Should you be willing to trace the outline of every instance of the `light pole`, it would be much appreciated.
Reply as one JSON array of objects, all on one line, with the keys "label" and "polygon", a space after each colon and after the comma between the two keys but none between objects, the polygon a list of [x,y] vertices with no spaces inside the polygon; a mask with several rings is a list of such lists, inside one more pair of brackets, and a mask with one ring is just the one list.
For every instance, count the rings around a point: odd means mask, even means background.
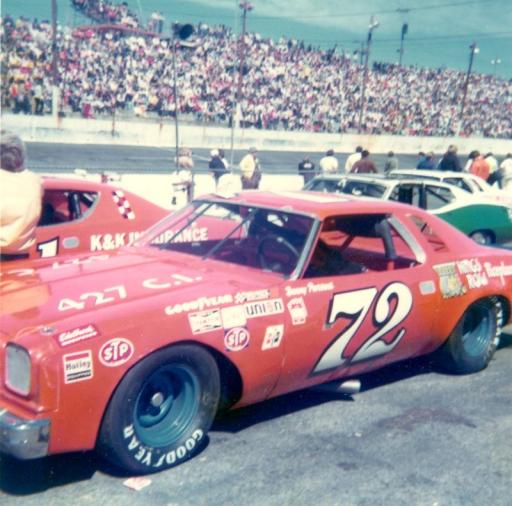
[{"label": "light pole", "polygon": [[59,83],[58,64],[57,37],[57,16],[58,18],[57,0],[52,0],[51,4],[52,18],[52,58],[51,62],[52,84],[52,113],[57,122],[57,124],[60,128],[60,119],[59,115],[60,103],[60,96],[58,87]]},{"label": "light pole", "polygon": [[365,96],[366,88],[368,73],[368,68],[370,49],[371,48],[372,34],[373,30],[377,28],[380,23],[375,20],[372,15],[370,21],[367,39],[367,45],[365,53],[365,63],[364,67],[362,88],[361,97],[361,102],[360,106],[359,119],[358,132],[361,133],[363,121],[365,104]]},{"label": "light pole", "polygon": [[479,49],[476,45],[476,42],[474,42],[469,46],[470,50],[469,64],[467,72],[466,77],[463,88],[463,94],[460,113],[460,127],[462,126],[463,116],[464,111],[469,81],[473,64],[474,56],[479,53]]},{"label": "light pole", "polygon": [[[398,50],[399,54],[399,63],[400,67],[402,65],[402,61],[404,50],[404,43],[405,35],[407,34],[408,30],[408,25],[409,24],[404,21],[402,25],[401,34],[401,38],[400,49]],[[405,8],[397,8],[396,11],[405,15],[409,13],[411,9]]]},{"label": "light pole", "polygon": [[245,60],[245,42],[246,28],[247,12],[252,10],[253,6],[247,1],[243,1],[238,5],[242,10],[242,32],[239,44],[239,66],[238,79],[235,97],[235,103],[233,108],[232,106],[231,117],[231,130],[230,153],[230,165],[233,166],[234,150],[234,138],[235,124],[241,119],[241,103],[242,93],[243,75]]},{"label": "light pole", "polygon": [[493,74],[495,78],[496,76],[496,70],[497,65],[501,64],[501,59],[497,58],[499,59],[494,59],[490,62],[493,66]]}]

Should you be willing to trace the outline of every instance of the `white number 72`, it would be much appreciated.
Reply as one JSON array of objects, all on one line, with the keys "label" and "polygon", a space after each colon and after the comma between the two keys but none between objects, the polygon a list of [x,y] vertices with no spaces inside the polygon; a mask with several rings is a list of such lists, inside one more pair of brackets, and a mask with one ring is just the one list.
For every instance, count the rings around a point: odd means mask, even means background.
[{"label": "white number 72", "polygon": [[[394,282],[385,287],[379,294],[375,287],[368,288],[347,292],[337,293],[333,297],[327,321],[327,325],[332,325],[338,318],[345,317],[351,321],[324,352],[314,369],[313,374],[336,368],[348,362],[356,362],[368,359],[388,353],[396,346],[406,332],[402,327],[388,343],[381,338],[400,324],[408,315],[412,307],[412,295],[409,289],[404,283]],[[344,353],[348,345],[361,326],[378,293],[373,313],[373,323],[377,328],[375,332],[369,336],[351,357],[344,357]]]}]

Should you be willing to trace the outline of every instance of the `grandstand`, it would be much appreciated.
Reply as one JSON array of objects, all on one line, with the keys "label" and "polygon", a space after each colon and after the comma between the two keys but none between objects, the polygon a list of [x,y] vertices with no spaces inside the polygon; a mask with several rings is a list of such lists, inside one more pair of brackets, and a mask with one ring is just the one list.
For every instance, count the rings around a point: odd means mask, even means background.
[{"label": "grandstand", "polygon": [[[58,85],[62,99],[60,114],[66,116],[74,115],[92,119],[115,115],[161,119],[175,114],[170,41],[158,35],[158,20],[147,30],[124,4],[73,0],[74,5],[97,23],[81,29],[60,26],[57,37]],[[241,97],[242,124],[247,128],[315,132],[356,132],[359,128],[358,120],[362,93],[362,65],[346,54],[314,48],[290,39],[271,40],[249,31],[246,35],[246,51]],[[361,133],[431,136],[472,136],[512,139],[512,82],[490,75],[472,74],[463,117],[459,118],[461,97],[466,76],[464,72],[447,69],[431,69],[393,64],[375,63],[368,71],[366,90],[366,108]],[[179,112],[190,121],[208,124],[229,125],[238,75],[238,37],[227,27],[202,24],[196,27],[197,48],[177,51],[177,81]],[[52,29],[50,23],[20,18],[3,17],[1,29],[2,53],[2,108],[21,114],[50,114],[52,101]],[[91,11],[91,6],[104,5],[103,12]]]}]

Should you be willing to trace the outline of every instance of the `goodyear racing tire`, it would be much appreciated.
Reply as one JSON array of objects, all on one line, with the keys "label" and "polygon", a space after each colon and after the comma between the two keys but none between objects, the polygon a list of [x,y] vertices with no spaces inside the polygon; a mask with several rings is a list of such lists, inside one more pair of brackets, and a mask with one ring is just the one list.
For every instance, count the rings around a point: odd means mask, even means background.
[{"label": "goodyear racing tire", "polygon": [[473,373],[483,369],[488,365],[496,350],[499,340],[499,334],[501,330],[498,323],[499,306],[491,300],[481,300],[472,304],[465,312],[448,339],[439,351],[439,358],[440,364],[445,370],[459,374]]},{"label": "goodyear racing tire", "polygon": [[220,382],[219,373],[215,360],[206,350],[193,345],[177,345],[154,353],[135,365],[124,377],[113,394],[103,419],[97,445],[100,454],[115,465],[131,473],[145,474],[176,466],[197,454],[207,442],[207,433],[216,414],[220,395]]}]

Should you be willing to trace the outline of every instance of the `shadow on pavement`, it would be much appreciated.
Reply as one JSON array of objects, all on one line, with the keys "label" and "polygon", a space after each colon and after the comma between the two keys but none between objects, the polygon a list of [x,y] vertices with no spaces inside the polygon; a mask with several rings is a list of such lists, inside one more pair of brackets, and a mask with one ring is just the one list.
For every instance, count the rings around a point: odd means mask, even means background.
[{"label": "shadow on pavement", "polygon": [[[211,430],[216,431],[234,433],[238,432],[256,424],[264,422],[292,413],[334,401],[353,401],[352,396],[335,392],[316,391],[314,387],[281,396],[250,406],[226,413],[214,423]],[[365,391],[422,374],[436,372],[431,363],[431,357],[426,356],[390,365],[374,372],[358,376],[361,381],[361,391]]]}]

